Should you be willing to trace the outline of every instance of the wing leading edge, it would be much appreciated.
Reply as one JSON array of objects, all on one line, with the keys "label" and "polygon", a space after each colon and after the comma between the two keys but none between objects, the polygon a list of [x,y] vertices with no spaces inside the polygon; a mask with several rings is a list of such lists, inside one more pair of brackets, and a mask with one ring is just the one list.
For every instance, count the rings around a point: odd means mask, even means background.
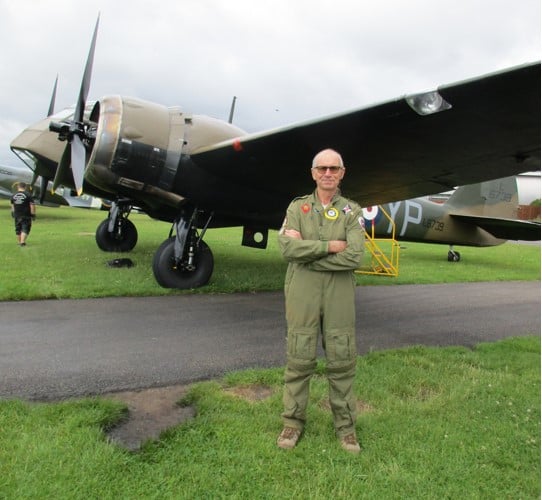
[{"label": "wing leading edge", "polygon": [[347,169],[343,192],[364,206],[368,206],[441,192],[453,187],[540,169],[540,62],[525,65],[462,82],[439,87],[438,92],[451,108],[432,114],[420,115],[403,98],[350,112],[257,134],[251,134],[207,148],[192,152],[191,158],[201,169],[251,189],[260,189],[283,198],[290,198],[313,189],[308,170],[312,156],[321,149],[331,147],[342,153]]}]

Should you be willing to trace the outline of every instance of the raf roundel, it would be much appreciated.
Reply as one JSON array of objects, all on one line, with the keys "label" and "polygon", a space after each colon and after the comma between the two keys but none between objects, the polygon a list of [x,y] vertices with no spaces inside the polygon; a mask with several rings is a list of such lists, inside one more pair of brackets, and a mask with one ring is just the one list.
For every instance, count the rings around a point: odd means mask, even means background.
[{"label": "raf roundel", "polygon": [[379,211],[378,206],[370,206],[372,207],[363,208],[363,211],[362,209],[364,219],[368,221],[374,220],[377,216]]},{"label": "raf roundel", "polygon": [[329,220],[335,220],[338,218],[339,212],[337,209],[333,208],[330,208],[326,210],[324,214],[325,218]]}]

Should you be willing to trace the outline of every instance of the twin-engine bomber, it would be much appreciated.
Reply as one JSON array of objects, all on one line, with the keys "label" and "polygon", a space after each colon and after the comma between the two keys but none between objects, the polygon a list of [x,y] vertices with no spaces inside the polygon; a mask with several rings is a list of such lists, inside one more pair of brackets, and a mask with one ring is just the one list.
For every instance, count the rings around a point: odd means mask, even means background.
[{"label": "twin-engine bomber", "polygon": [[27,128],[10,143],[13,151],[47,182],[114,202],[108,217],[96,230],[97,245],[104,251],[130,251],[137,242],[137,230],[127,216],[135,206],[154,218],[172,223],[171,235],[159,246],[153,261],[153,273],[161,287],[192,288],[207,284],[213,272],[213,254],[203,239],[207,227],[243,226],[242,244],[265,249],[269,229],[280,227],[287,206],[293,197],[313,190],[308,170],[314,154],[327,147],[342,153],[348,173],[342,193],[365,207],[414,198],[466,185],[540,169],[540,62],[533,63],[442,87],[435,91],[404,97],[353,111],[250,135],[228,122],[129,97],[112,95],[87,103],[99,20],[96,24],[75,108],[54,115],[51,104],[47,118]]}]

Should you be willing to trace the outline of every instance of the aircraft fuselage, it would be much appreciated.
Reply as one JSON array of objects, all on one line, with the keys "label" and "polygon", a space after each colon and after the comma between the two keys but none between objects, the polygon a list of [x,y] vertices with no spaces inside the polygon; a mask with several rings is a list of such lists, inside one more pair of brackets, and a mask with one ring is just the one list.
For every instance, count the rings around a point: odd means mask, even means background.
[{"label": "aircraft fuselage", "polygon": [[376,237],[388,238],[392,236],[395,223],[395,238],[399,240],[414,241],[430,243],[451,244],[471,246],[492,246],[500,244],[506,241],[494,237],[487,232],[472,224],[468,224],[454,218],[449,212],[444,204],[432,202],[426,198],[418,198],[416,199],[387,203],[382,206],[392,220],[386,217],[378,207],[373,207],[364,210],[366,228],[369,234],[373,232]]}]

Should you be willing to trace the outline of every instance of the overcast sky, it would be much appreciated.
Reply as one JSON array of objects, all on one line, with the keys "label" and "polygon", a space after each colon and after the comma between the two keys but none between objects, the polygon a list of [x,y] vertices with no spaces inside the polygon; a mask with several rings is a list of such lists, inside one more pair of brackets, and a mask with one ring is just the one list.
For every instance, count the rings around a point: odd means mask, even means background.
[{"label": "overcast sky", "polygon": [[0,164],[21,164],[9,148],[10,141],[28,125],[46,116],[55,78],[59,76],[56,111],[75,103],[96,18],[100,12],[100,25],[89,97],[92,101],[110,93],[133,96],[167,105],[181,106],[184,111],[227,119],[233,95],[238,96],[234,123],[249,133],[361,107],[540,59],[540,0],[122,0],[0,0]]}]

